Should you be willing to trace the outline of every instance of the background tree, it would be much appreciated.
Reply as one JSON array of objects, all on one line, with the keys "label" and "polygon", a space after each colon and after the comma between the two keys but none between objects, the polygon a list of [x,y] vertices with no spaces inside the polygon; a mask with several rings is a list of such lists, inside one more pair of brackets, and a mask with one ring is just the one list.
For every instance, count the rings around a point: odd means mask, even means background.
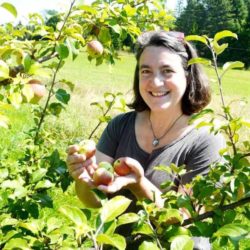
[{"label": "background tree", "polygon": [[[176,18],[176,29],[184,31],[187,35],[191,34],[202,33],[209,36],[221,30],[230,30],[238,35],[238,42],[231,39],[229,48],[220,58],[219,64],[229,60],[236,60],[241,58],[247,68],[249,65],[249,36],[247,31],[249,24],[249,0],[219,0],[221,1],[213,0],[188,0],[186,6],[180,14]],[[202,55],[208,56],[208,50],[199,47]]]}]

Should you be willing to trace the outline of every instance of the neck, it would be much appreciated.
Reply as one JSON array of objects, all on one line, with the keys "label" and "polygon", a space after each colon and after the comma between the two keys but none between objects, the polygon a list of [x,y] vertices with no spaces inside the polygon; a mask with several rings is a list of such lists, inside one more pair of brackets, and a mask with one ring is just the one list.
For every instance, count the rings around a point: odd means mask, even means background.
[{"label": "neck", "polygon": [[[183,114],[181,111],[180,114],[175,114],[175,116],[170,118],[173,118],[171,119],[164,119],[164,116],[161,116],[161,121],[165,121],[166,124],[168,120],[168,124],[162,127],[159,126],[159,124],[157,124],[157,129],[153,124],[151,115],[152,116],[153,114],[151,113],[153,112],[149,113],[149,117],[150,129],[151,127],[153,137],[152,144],[153,147],[157,147],[160,143],[160,141],[170,133],[174,128],[183,115]],[[157,130],[157,134],[156,132]]]},{"label": "neck", "polygon": [[161,112],[157,112],[149,111],[149,118],[155,131],[159,130],[159,134],[163,129],[164,131],[170,127],[177,118],[183,114],[182,111],[183,110],[173,110],[175,111]]}]

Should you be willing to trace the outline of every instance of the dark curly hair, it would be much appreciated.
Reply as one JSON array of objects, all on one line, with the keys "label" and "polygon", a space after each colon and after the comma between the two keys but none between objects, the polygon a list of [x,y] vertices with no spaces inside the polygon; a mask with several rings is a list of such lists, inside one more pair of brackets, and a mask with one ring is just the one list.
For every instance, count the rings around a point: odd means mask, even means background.
[{"label": "dark curly hair", "polygon": [[167,48],[171,52],[178,54],[181,58],[183,67],[186,73],[187,87],[185,92],[182,98],[182,105],[181,105],[183,113],[187,115],[190,115],[199,111],[209,104],[211,97],[211,92],[207,77],[204,72],[200,64],[192,64],[188,66],[188,61],[193,58],[197,57],[197,52],[190,43],[184,40],[184,34],[179,32],[168,31],[150,31],[142,34],[138,39],[136,45],[136,58],[137,62],[134,75],[133,92],[134,90],[134,99],[132,103],[128,105],[130,108],[134,109],[139,112],[146,110],[150,110],[148,106],[144,101],[140,94],[139,89],[139,63],[140,57],[145,48],[149,46],[159,46]]}]

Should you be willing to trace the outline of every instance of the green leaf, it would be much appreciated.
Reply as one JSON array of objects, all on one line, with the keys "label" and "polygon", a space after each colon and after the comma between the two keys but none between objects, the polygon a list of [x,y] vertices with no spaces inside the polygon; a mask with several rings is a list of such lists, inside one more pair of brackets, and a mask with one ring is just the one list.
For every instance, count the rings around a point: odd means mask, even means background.
[{"label": "green leaf", "polygon": [[22,89],[22,93],[24,97],[25,97],[27,102],[30,102],[33,97],[34,97],[34,93],[30,85],[31,84],[24,84],[23,88]]},{"label": "green leaf", "polygon": [[236,61],[232,62],[227,62],[224,64],[222,70],[223,68],[223,72],[222,75],[224,75],[226,71],[230,70],[231,69],[238,68],[242,68],[244,67],[244,63],[239,61]]},{"label": "green leaf", "polygon": [[232,237],[239,237],[243,235],[248,234],[250,230],[250,227],[246,225],[238,224],[228,224],[222,227],[216,232],[214,234],[215,237],[221,237],[225,236]]},{"label": "green leaf", "polygon": [[61,112],[63,108],[64,110],[64,106],[60,103],[51,103],[49,107],[49,110],[53,115],[58,116]]},{"label": "green leaf", "polygon": [[51,181],[47,180],[43,180],[39,181],[35,187],[36,191],[38,189],[47,189],[53,187],[54,185]]},{"label": "green leaf", "polygon": [[151,242],[147,241],[145,241],[139,246],[139,250],[150,250],[148,249],[153,250],[159,250],[159,249],[156,243]]},{"label": "green leaf", "polygon": [[75,39],[81,42],[83,46],[85,43],[85,41],[82,35],[78,33],[71,33],[70,36]]},{"label": "green leaf", "polygon": [[197,41],[201,42],[205,44],[207,44],[207,41],[205,37],[196,35],[188,35],[190,36],[186,36],[185,39],[187,41]]},{"label": "green leaf", "polygon": [[29,72],[30,68],[32,64],[32,60],[29,54],[25,55],[25,56],[23,60],[24,70],[25,72]]},{"label": "green leaf", "polygon": [[98,35],[98,40],[103,44],[110,44],[112,40],[110,33],[108,28],[104,27],[102,27],[99,34]]},{"label": "green leaf", "polygon": [[9,77],[9,67],[4,61],[0,60],[0,81],[5,80],[3,79],[8,79]]},{"label": "green leaf", "polygon": [[219,45],[216,41],[213,41],[212,44],[214,50],[217,55],[219,55],[224,52],[224,51],[228,46],[228,44],[227,43]]},{"label": "green leaf", "polygon": [[0,5],[0,6],[5,9],[9,12],[15,17],[17,17],[17,11],[14,5],[11,4],[7,2],[5,2]]},{"label": "green leaf", "polygon": [[27,250],[30,250],[31,249],[28,244],[26,240],[19,238],[13,238],[9,240],[5,245],[3,249],[4,250],[6,250],[17,249],[17,245],[18,247],[18,249]]},{"label": "green leaf", "polygon": [[124,237],[118,234],[109,235],[103,234],[99,234],[96,239],[98,243],[102,244],[106,244],[111,245],[115,247],[120,250],[122,250],[126,249],[126,241]]},{"label": "green leaf", "polygon": [[69,104],[68,103],[70,99],[70,94],[67,93],[66,90],[62,89],[58,89],[55,94],[56,99],[61,102],[65,104]]},{"label": "green leaf", "polygon": [[178,235],[180,236],[176,236],[170,239],[171,243],[170,250],[193,250],[194,243],[192,239],[189,236],[185,235]]},{"label": "green leaf", "polygon": [[14,107],[19,108],[20,104],[21,104],[23,99],[21,93],[15,92],[11,94],[8,99],[9,99],[10,102]]},{"label": "green leaf", "polygon": [[106,222],[114,220],[117,216],[121,215],[128,207],[131,202],[132,201],[123,196],[117,196],[113,198],[105,203],[101,210],[101,214],[100,214],[102,222]]},{"label": "green leaf", "polygon": [[70,81],[65,79],[62,79],[61,78],[60,83],[64,84],[69,87],[70,90],[73,91],[75,86],[75,84],[74,83]]},{"label": "green leaf", "polygon": [[85,215],[79,208],[67,205],[64,206],[59,208],[59,211],[63,214],[69,219],[77,226],[79,233],[83,233],[83,234],[88,232],[92,229],[91,228],[88,224],[88,221]]},{"label": "green leaf", "polygon": [[123,7],[123,8],[126,12],[127,16],[134,16],[136,13],[136,8],[130,7],[132,6],[128,4]]},{"label": "green leaf", "polygon": [[93,16],[97,15],[98,14],[96,9],[92,7],[89,5],[81,5],[77,7],[81,10],[85,10],[83,11],[88,12],[92,14],[93,14]]},{"label": "green leaf", "polygon": [[192,65],[193,64],[199,63],[205,65],[211,65],[211,61],[207,59],[198,57],[194,58],[193,58],[188,61],[188,66]]},{"label": "green leaf", "polygon": [[126,224],[133,223],[138,221],[140,217],[137,214],[133,213],[126,213],[122,215],[118,218],[117,225],[118,226]]},{"label": "green leaf", "polygon": [[79,50],[77,47],[77,45],[78,43],[73,39],[69,37],[66,39],[66,43],[69,50],[69,53],[73,54],[72,55],[73,60],[76,58],[80,51]]},{"label": "green leaf", "polygon": [[[1,169],[0,170],[0,179],[4,179],[8,177],[9,173],[9,170],[5,168]],[[1,115],[0,117],[0,122],[1,120]]]},{"label": "green leaf", "polygon": [[238,35],[228,30],[224,30],[224,31],[219,32],[215,34],[214,39],[215,42],[217,42],[221,39],[227,37],[233,37],[237,39],[238,37],[236,36]]},{"label": "green leaf", "polygon": [[168,208],[170,209],[166,209],[162,210],[162,212],[159,217],[159,221],[165,223],[163,222],[173,221],[171,220],[178,221],[181,223],[183,222],[183,219],[178,209],[174,209]]},{"label": "green leaf", "polygon": [[9,119],[5,116],[0,114],[0,127],[7,128],[5,129],[9,128]]},{"label": "green leaf", "polygon": [[50,73],[48,69],[43,68],[43,65],[39,63],[35,62],[36,63],[32,63],[32,65],[30,67],[28,72],[27,73],[31,75],[39,75],[39,77],[43,77],[42,76],[46,77],[50,77]]},{"label": "green leaf", "polygon": [[41,168],[37,170],[32,173],[31,178],[31,183],[35,183],[42,179],[46,174],[47,173],[47,169],[43,168]]},{"label": "green leaf", "polygon": [[63,60],[64,59],[68,57],[69,55],[69,50],[67,46],[63,44],[58,44],[60,45],[56,46],[56,51],[59,55],[59,58]]},{"label": "green leaf", "polygon": [[22,222],[18,223],[17,226],[20,227],[24,228],[28,230],[33,233],[33,234],[38,235],[39,231],[39,222],[37,221],[32,221],[30,222],[26,222],[28,223]]},{"label": "green leaf", "polygon": [[211,109],[205,109],[196,114],[192,115],[190,120],[188,121],[191,123],[195,120],[200,118],[204,118],[202,117],[208,114],[214,114],[214,111]]},{"label": "green leaf", "polygon": [[148,223],[144,223],[140,225],[137,228],[133,229],[132,234],[132,235],[137,234],[151,235],[155,234],[154,233],[152,229]]}]

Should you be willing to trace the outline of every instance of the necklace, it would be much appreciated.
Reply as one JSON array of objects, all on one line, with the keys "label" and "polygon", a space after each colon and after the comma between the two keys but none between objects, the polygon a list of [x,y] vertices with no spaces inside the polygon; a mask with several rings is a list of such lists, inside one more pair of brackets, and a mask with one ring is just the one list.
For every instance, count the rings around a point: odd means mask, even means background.
[{"label": "necklace", "polygon": [[161,139],[165,137],[169,131],[173,128],[176,123],[183,115],[182,113],[181,115],[176,118],[170,127],[166,130],[162,136],[158,137],[156,137],[156,136],[153,129],[152,123],[150,119],[150,117],[149,115],[150,127],[152,131],[153,137],[154,137],[152,142],[152,146],[155,147],[159,145]]}]

